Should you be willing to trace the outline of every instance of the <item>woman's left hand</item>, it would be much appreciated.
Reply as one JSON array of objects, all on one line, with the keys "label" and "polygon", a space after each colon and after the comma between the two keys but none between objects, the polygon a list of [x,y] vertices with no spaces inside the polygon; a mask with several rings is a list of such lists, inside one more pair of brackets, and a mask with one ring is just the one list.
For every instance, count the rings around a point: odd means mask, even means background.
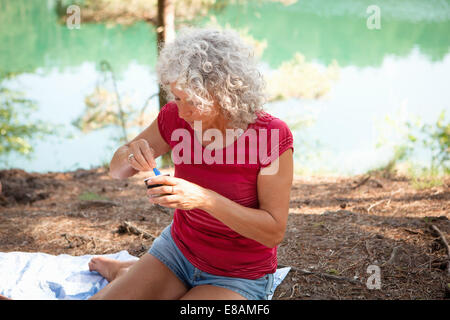
[{"label": "woman's left hand", "polygon": [[[190,210],[196,208],[202,209],[205,206],[210,190],[204,188],[183,179],[174,177],[159,175],[161,176],[156,176],[147,181],[147,185],[160,184],[164,184],[163,186],[147,189],[147,194],[149,197],[149,201],[154,204],[158,204],[165,207],[175,208],[185,210]],[[158,196],[165,193],[167,195]]]}]

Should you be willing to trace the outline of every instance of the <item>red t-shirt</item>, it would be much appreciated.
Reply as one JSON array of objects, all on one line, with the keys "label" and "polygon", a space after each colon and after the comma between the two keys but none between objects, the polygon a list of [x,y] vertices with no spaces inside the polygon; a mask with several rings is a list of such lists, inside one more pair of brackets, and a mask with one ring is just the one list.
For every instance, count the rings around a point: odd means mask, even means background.
[{"label": "red t-shirt", "polygon": [[[229,199],[249,208],[258,208],[257,179],[260,169],[268,165],[286,150],[293,147],[293,139],[291,131],[283,121],[264,112],[260,113],[255,123],[250,124],[246,131],[234,142],[221,149],[211,150],[202,146],[190,125],[178,116],[178,107],[173,101],[163,107],[158,116],[159,133],[172,149],[172,158],[175,164],[175,177],[181,178],[216,192]],[[276,271],[277,263],[277,248],[269,248],[258,242],[240,235],[205,211],[199,209],[187,210],[175,209],[171,234],[178,248],[193,265],[202,271],[221,276],[255,279]]]}]

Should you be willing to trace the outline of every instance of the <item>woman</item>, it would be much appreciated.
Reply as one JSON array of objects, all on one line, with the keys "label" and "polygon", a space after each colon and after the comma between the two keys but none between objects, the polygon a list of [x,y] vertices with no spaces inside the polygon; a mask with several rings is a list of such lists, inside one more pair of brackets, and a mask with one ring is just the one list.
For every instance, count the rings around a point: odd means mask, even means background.
[{"label": "woman", "polygon": [[93,258],[89,263],[90,271],[97,271],[111,282],[95,295],[93,299],[268,299],[273,285],[273,276],[277,266],[277,246],[283,239],[287,221],[293,173],[293,145],[292,134],[284,122],[262,111],[264,100],[264,82],[256,67],[251,48],[244,44],[235,32],[204,29],[184,29],[174,42],[164,45],[156,68],[162,87],[173,101],[164,106],[155,121],[133,140],[117,150],[110,164],[110,176],[123,180],[141,171],[150,171],[156,166],[155,159],[172,149],[172,158],[175,164],[175,176],[153,176],[147,184],[164,184],[148,190],[149,202],[176,209],[173,221],[153,243],[148,253],[135,262],[121,262],[100,257]]}]

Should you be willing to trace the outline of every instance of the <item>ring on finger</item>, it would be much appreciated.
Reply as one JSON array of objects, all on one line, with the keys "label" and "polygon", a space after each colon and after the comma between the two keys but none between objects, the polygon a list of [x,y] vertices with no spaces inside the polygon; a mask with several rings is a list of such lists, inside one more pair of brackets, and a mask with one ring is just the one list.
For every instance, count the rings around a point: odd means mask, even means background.
[{"label": "ring on finger", "polygon": [[128,161],[131,161],[132,158],[134,158],[134,154],[132,153],[131,152],[128,156]]}]

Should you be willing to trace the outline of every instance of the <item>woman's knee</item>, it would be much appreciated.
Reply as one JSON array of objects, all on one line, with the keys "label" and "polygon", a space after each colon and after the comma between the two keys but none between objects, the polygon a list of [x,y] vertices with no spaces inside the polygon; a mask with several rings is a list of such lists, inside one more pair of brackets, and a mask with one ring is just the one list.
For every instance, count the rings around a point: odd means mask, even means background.
[{"label": "woman's knee", "polygon": [[131,266],[127,268],[122,268],[118,273],[114,281],[108,284],[100,293],[98,297],[104,299],[168,299],[177,299],[186,293],[188,289],[183,283],[171,270],[155,257],[149,254],[145,254],[141,259]]}]

